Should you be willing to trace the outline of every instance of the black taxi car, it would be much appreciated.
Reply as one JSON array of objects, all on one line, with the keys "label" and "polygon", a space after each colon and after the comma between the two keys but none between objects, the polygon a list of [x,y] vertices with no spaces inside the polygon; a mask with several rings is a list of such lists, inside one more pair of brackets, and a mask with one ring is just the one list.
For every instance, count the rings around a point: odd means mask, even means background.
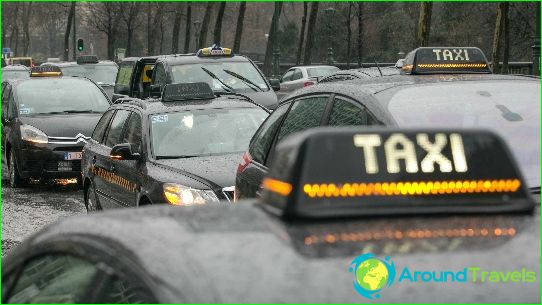
[{"label": "black taxi car", "polygon": [[540,79],[532,76],[493,75],[484,55],[478,48],[421,48],[409,53],[402,68],[402,74],[372,77],[352,77],[353,73],[337,72],[350,77],[343,80],[332,79],[298,91],[282,100],[279,106],[262,125],[254,136],[238,168],[235,193],[237,198],[248,198],[257,196],[263,178],[273,157],[276,144],[289,134],[318,126],[374,126],[425,127],[483,127],[495,130],[504,137],[512,148],[533,192],[539,192],[540,176],[538,165],[540,152]]},{"label": "black taxi car", "polygon": [[[277,155],[265,180],[263,198],[238,203],[182,207],[161,206],[107,212],[69,218],[48,227],[31,237],[9,253],[2,263],[2,303],[362,303],[369,302],[398,303],[497,303],[537,303],[540,298],[540,252],[539,212],[531,198],[512,155],[499,137],[489,131],[460,129],[372,130],[358,127],[346,129],[313,130],[285,139],[277,148]],[[426,146],[422,137],[451,139],[442,147]],[[399,159],[407,159],[418,167],[415,172],[402,162],[397,172],[394,163]],[[408,149],[391,144],[400,139]],[[445,159],[453,165],[451,169],[445,166]],[[375,163],[380,171],[376,172],[371,168]]]},{"label": "black taxi car", "polygon": [[90,211],[118,207],[125,207],[164,203],[175,205],[190,205],[217,202],[221,199],[232,201],[235,177],[235,168],[252,135],[267,116],[269,111],[242,95],[213,92],[207,83],[167,84],[161,99],[151,99],[143,100],[131,98],[117,99],[112,107],[103,115],[83,152],[82,174],[84,182],[84,198],[86,207]]},{"label": "black taxi car", "polygon": [[90,139],[90,135],[101,116],[110,106],[110,101],[104,91],[94,82],[85,78],[61,76],[61,72],[58,67],[41,66],[32,68],[30,79],[6,81],[2,86],[2,163],[7,165],[11,187],[18,187],[23,186],[31,179],[81,178],[81,152],[85,143]]},{"label": "black taxi car", "polygon": [[278,103],[275,92],[281,88],[277,80],[267,80],[255,64],[246,56],[234,54],[231,49],[214,46],[201,49],[196,53],[154,56],[137,58],[133,57],[124,59],[120,64],[116,81],[113,100],[120,97],[126,96],[139,98],[158,97],[166,84],[178,83],[207,82],[213,90],[225,90],[246,95],[258,103],[271,110],[275,109]]}]

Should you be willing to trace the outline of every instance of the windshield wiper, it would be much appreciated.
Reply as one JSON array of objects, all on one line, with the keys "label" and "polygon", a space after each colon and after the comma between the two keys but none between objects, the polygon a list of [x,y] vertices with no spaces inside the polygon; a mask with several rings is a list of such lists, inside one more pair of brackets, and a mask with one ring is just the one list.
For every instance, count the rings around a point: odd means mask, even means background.
[{"label": "windshield wiper", "polygon": [[67,110],[63,111],[55,111],[51,112],[41,113],[39,114],[62,114],[79,113],[99,113],[101,112],[90,110]]},{"label": "windshield wiper", "polygon": [[189,158],[200,157],[197,155],[182,155],[180,156],[156,156],[157,161],[158,160],[163,159],[180,159]]},{"label": "windshield wiper", "polygon": [[242,81],[248,85],[249,85],[249,87],[255,91],[263,92],[263,90],[257,85],[245,77],[232,71],[225,69],[223,69],[224,72]]},{"label": "windshield wiper", "polygon": [[218,81],[223,87],[226,90],[233,93],[234,92],[235,92],[234,88],[233,88],[225,83],[212,72],[204,67],[201,67],[201,69],[214,79]]}]

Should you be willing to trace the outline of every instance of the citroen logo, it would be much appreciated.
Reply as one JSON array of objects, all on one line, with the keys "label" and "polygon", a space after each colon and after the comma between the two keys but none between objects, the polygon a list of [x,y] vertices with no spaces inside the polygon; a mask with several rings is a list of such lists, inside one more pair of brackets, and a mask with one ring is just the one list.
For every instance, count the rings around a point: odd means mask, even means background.
[{"label": "citroen logo", "polygon": [[87,136],[86,138],[83,134],[79,133],[75,136],[75,138],[77,143],[84,142],[82,143],[87,143]]}]

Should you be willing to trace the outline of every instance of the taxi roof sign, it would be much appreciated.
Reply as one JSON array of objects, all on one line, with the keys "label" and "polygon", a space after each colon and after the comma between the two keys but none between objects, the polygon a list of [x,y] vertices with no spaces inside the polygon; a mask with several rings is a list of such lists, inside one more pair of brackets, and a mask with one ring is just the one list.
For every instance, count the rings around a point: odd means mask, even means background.
[{"label": "taxi roof sign", "polygon": [[198,57],[221,57],[228,56],[226,57],[232,56],[234,55],[231,49],[227,48],[223,48],[215,44],[213,46],[205,48],[200,49],[196,54]]},{"label": "taxi roof sign", "polygon": [[78,56],[76,60],[77,64],[95,64],[99,62],[98,57],[95,55],[85,55],[81,56]]},{"label": "taxi roof sign", "polygon": [[534,205],[512,155],[502,139],[492,132],[481,130],[403,130],[346,128],[334,129],[319,128],[292,136],[279,144],[268,175],[262,183],[262,206],[284,217],[336,217],[370,215],[414,214],[523,212],[532,211]]},{"label": "taxi roof sign", "polygon": [[204,82],[197,82],[193,83],[189,83],[169,84],[165,85],[162,95],[162,102],[171,102],[191,100],[213,99],[215,96],[209,84]]},{"label": "taxi roof sign", "polygon": [[403,74],[430,74],[453,73],[490,73],[492,72],[484,54],[479,48],[471,47],[422,47],[412,51],[405,57],[403,66],[401,68]]},{"label": "taxi roof sign", "polygon": [[60,68],[58,66],[50,65],[46,65],[44,66],[40,66],[32,67],[30,71],[30,76],[33,77],[55,77],[62,76],[62,72]]}]

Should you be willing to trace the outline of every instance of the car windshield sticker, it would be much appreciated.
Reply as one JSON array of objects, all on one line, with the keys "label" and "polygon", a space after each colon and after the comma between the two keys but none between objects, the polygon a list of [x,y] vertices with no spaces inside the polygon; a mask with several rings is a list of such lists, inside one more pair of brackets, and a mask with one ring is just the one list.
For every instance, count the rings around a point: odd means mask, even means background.
[{"label": "car windshield sticker", "polygon": [[151,117],[152,124],[159,123],[164,123],[168,122],[168,115],[156,115]]}]

